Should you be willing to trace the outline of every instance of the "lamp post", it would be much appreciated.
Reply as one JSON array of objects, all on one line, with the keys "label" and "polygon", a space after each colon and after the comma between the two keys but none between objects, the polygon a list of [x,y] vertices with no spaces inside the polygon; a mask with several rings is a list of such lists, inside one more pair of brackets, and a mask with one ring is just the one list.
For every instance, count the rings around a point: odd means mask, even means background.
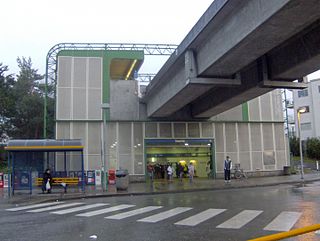
[{"label": "lamp post", "polygon": [[106,179],[106,150],[105,146],[106,134],[107,133],[106,128],[106,110],[111,108],[109,103],[104,103],[101,105],[103,117],[103,122],[102,139],[102,149],[101,154],[102,162],[102,166],[101,168],[103,173],[102,184],[102,190],[105,191],[106,189],[107,180]]},{"label": "lamp post", "polygon": [[303,160],[303,155],[302,146],[301,129],[300,117],[301,113],[303,113],[307,112],[307,108],[305,107],[301,107],[297,109],[298,125],[299,141],[300,157],[301,173],[301,179],[304,179]]}]

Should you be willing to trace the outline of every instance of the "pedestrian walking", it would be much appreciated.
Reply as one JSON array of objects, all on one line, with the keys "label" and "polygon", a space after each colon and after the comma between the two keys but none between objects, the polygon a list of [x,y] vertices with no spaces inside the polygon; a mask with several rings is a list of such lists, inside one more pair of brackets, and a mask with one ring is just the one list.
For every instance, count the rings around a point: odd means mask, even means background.
[{"label": "pedestrian walking", "polygon": [[226,159],[224,161],[224,174],[225,182],[228,183],[231,181],[230,178],[231,171],[232,167],[232,162],[229,156],[226,156]]},{"label": "pedestrian walking", "polygon": [[150,180],[153,181],[154,179],[154,167],[149,161],[147,165],[147,170]]},{"label": "pedestrian walking", "polygon": [[47,193],[51,193],[53,180],[52,178],[50,169],[48,169],[50,168],[46,169],[43,175],[42,189],[42,193],[45,193],[43,192],[47,191]]},{"label": "pedestrian walking", "polygon": [[182,181],[182,180],[184,173],[184,167],[180,162],[178,165],[179,173],[179,177],[181,183]]},{"label": "pedestrian walking", "polygon": [[167,168],[167,172],[168,178],[171,183],[172,180],[173,170],[171,164],[169,164]]},{"label": "pedestrian walking", "polygon": [[193,179],[195,171],[194,167],[192,163],[193,162],[190,162],[188,168],[189,180],[191,184],[193,181]]}]

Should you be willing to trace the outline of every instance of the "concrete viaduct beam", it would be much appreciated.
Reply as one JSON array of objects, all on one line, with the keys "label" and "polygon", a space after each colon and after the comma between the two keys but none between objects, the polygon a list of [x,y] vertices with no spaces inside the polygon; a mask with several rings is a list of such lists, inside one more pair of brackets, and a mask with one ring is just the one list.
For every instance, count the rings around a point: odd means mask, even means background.
[{"label": "concrete viaduct beam", "polygon": [[189,119],[198,118],[209,118],[251,99],[261,95],[275,88],[305,88],[305,83],[291,83],[320,68],[319,60],[320,4],[320,0],[245,0],[215,0],[179,46],[175,54],[171,56],[150,84],[143,100],[147,105],[147,112],[149,117],[175,119],[181,117]]}]

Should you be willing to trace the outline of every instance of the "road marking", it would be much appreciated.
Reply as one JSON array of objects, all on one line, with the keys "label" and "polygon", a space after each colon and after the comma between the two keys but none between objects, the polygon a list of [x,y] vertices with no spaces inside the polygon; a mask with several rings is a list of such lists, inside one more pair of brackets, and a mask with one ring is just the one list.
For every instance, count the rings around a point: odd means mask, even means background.
[{"label": "road marking", "polygon": [[225,209],[209,209],[200,213],[187,218],[175,223],[175,225],[179,225],[194,226],[198,225],[198,224],[207,220],[227,210]]},{"label": "road marking", "polygon": [[187,211],[193,209],[189,207],[178,207],[173,209],[157,214],[141,219],[137,220],[139,222],[146,222],[155,223],[171,217],[176,215]]},{"label": "road marking", "polygon": [[50,212],[53,214],[59,214],[57,215],[67,214],[80,211],[89,209],[93,208],[98,207],[109,205],[108,203],[97,203],[95,204],[88,205],[72,208],[58,211]]},{"label": "road marking", "polygon": [[300,217],[302,213],[298,212],[291,212],[286,211],[282,212],[271,222],[264,228],[264,230],[273,231],[289,231],[297,221]]},{"label": "road marking", "polygon": [[31,205],[19,207],[14,208],[6,209],[6,211],[18,211],[30,209],[35,208],[45,207],[47,206],[56,205],[64,203],[65,202],[50,202],[48,203],[44,203]]},{"label": "road marking", "polygon": [[98,210],[84,213],[82,213],[75,216],[88,217],[95,216],[97,215],[111,212],[125,209],[136,206],[134,205],[130,205],[122,204],[124,205],[120,205],[108,208]]},{"label": "road marking", "polygon": [[27,212],[32,213],[38,213],[42,212],[49,211],[57,209],[70,207],[80,205],[84,203],[66,203],[68,204],[63,204],[50,207],[36,209],[27,211]]},{"label": "road marking", "polygon": [[251,221],[264,211],[258,210],[244,210],[235,216],[221,224],[216,227],[219,228],[224,228],[235,229],[239,229]]},{"label": "road marking", "polygon": [[109,219],[114,219],[119,220],[133,216],[141,214],[152,211],[158,209],[162,208],[164,206],[148,206],[146,207],[145,207],[138,209],[122,213],[106,217],[104,218]]}]

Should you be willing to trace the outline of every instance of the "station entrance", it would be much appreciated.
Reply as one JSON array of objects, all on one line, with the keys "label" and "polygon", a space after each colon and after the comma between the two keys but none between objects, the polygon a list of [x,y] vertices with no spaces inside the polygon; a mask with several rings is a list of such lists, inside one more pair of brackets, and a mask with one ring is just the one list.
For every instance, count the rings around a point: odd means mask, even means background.
[{"label": "station entrance", "polygon": [[146,155],[146,163],[151,164],[154,168],[154,179],[167,179],[167,169],[168,165],[171,165],[173,169],[173,178],[179,178],[179,170],[182,170],[181,165],[183,168],[183,176],[188,178],[188,166],[191,162],[195,170],[195,177],[203,178],[208,176],[213,177],[215,172],[214,161],[214,140],[210,139],[145,139]]}]

